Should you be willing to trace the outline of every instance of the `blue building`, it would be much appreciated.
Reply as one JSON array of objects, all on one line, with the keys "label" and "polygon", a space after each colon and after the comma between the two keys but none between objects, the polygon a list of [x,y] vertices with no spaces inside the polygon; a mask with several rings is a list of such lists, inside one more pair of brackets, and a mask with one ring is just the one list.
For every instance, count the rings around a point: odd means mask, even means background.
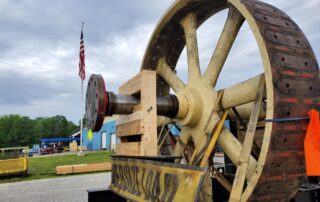
[{"label": "blue building", "polygon": [[[94,132],[93,131],[91,141],[88,136],[88,132],[87,128],[83,128],[82,139],[82,145],[87,148],[87,150],[95,151],[100,150],[111,150],[109,151],[115,150],[116,146],[120,141],[120,139],[116,137],[116,117],[112,117],[110,118],[106,118],[102,127],[99,132]],[[180,132],[180,129],[178,125],[176,126],[170,124],[169,127],[171,131],[171,133],[175,136],[179,136]],[[229,128],[229,121],[225,121],[225,126]]]},{"label": "blue building", "polygon": [[88,149],[86,150],[115,150],[116,145],[119,141],[116,136],[116,121],[113,117],[113,119],[105,120],[105,121],[100,131],[96,132],[92,132],[92,136],[91,141],[88,136],[88,132],[87,128],[84,128],[82,134],[82,145]]}]

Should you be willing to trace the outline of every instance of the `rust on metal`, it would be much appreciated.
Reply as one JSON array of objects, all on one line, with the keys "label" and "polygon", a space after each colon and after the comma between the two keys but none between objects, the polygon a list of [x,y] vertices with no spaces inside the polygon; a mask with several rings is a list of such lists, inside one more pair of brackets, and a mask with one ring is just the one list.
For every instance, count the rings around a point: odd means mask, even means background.
[{"label": "rust on metal", "polygon": [[186,199],[190,201],[197,201],[199,196],[199,190],[200,190],[204,175],[206,169],[194,166],[182,165],[166,162],[156,161],[123,156],[121,157],[112,157],[112,180],[109,188],[116,193],[128,199],[136,201],[182,201]]}]

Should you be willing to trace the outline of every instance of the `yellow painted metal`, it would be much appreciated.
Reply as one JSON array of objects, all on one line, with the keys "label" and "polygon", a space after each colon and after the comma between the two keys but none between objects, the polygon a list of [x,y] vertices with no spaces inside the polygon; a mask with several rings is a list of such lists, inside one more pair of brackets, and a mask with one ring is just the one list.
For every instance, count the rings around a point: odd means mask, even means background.
[{"label": "yellow painted metal", "polygon": [[229,53],[239,31],[242,24],[243,24],[244,20],[243,16],[241,14],[237,9],[232,6],[230,6],[227,19],[224,26],[223,30],[218,41],[218,43],[209,63],[207,69],[204,74],[203,78],[209,82],[207,83],[211,86],[215,86],[218,79],[220,73]]},{"label": "yellow painted metal", "polygon": [[0,175],[4,175],[18,173],[16,174],[26,172],[27,170],[28,159],[26,158],[18,158],[18,159],[0,160]]},{"label": "yellow painted metal", "polygon": [[265,74],[261,74],[261,75],[256,76],[240,83],[234,85],[225,89],[224,88],[224,93],[222,97],[221,102],[222,108],[226,109],[232,107],[241,105],[252,102],[254,101],[256,94],[258,90],[258,86],[259,84],[260,78],[265,76]]},{"label": "yellow painted metal", "polygon": [[198,47],[197,42],[197,35],[196,31],[197,27],[197,17],[196,13],[190,13],[185,16],[186,17],[179,22],[182,26],[185,34],[188,59],[188,82],[194,82],[201,77],[199,59]]},{"label": "yellow painted metal", "polygon": [[229,110],[226,110],[223,115],[221,119],[218,124],[217,128],[214,132],[207,149],[204,155],[200,164],[201,168],[202,167],[206,166],[208,160],[217,141],[219,134],[220,134],[223,127],[224,122],[227,116]]},{"label": "yellow painted metal", "polygon": [[185,201],[186,199],[189,201],[197,201],[199,194],[199,186],[204,177],[205,169],[199,167],[184,165],[178,165],[173,163],[169,163],[137,159],[123,159],[119,158],[112,161],[112,181],[109,188],[114,192],[128,199],[135,201]]},{"label": "yellow painted metal", "polygon": [[[0,157],[0,176],[3,175],[17,174],[22,173],[26,173],[28,169],[28,148],[26,147],[16,147],[12,148],[0,148],[1,153]],[[10,151],[16,153],[16,155],[14,156],[7,155]]]}]

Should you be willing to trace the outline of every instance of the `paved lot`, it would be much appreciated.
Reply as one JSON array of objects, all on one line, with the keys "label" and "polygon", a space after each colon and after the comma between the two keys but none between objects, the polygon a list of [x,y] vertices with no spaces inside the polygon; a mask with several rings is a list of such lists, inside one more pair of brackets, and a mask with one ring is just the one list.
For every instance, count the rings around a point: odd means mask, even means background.
[{"label": "paved lot", "polygon": [[111,176],[110,173],[100,173],[98,174],[93,174],[73,176],[49,179],[37,180],[21,182],[0,184],[0,202],[42,202],[44,201],[49,202],[71,202],[75,201],[79,202],[83,202],[87,201],[87,189],[101,188],[105,188],[109,185]]}]

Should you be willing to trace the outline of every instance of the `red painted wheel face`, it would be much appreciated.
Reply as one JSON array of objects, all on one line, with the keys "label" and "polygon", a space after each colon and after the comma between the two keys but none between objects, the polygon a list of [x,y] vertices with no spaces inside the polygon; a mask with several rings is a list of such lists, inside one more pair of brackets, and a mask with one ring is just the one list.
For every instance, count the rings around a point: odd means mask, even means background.
[{"label": "red painted wheel face", "polygon": [[86,114],[85,112],[86,121],[88,129],[90,129],[95,132],[100,130],[104,120],[105,112],[108,102],[105,85],[102,75],[92,74],[89,80],[87,89],[86,98]]}]

